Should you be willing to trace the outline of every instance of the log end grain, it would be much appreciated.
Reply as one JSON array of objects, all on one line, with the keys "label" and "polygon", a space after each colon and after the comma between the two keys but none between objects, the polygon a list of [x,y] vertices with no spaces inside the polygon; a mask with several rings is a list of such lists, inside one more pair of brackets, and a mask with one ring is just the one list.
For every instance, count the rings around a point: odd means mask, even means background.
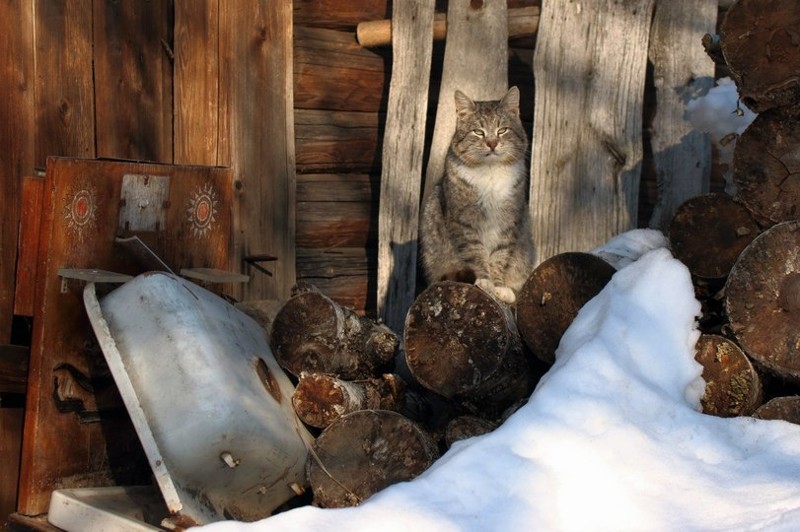
[{"label": "log end grain", "polygon": [[759,407],[752,416],[761,419],[783,420],[795,424],[800,424],[800,396],[786,396],[784,397],[777,397],[772,399]]},{"label": "log end grain", "polygon": [[518,299],[516,313],[517,326],[524,342],[535,356],[547,364],[552,364],[555,359],[555,352],[563,334],[572,322],[582,306],[601,291],[616,271],[611,265],[595,255],[579,252],[567,252],[553,256],[536,267],[520,291]]},{"label": "log end grain", "polygon": [[797,106],[800,102],[800,78],[797,74],[800,70],[800,41],[797,30],[800,25],[800,4],[794,0],[737,0],[727,12],[720,26],[721,48],[731,75],[737,85],[743,103],[757,113],[776,107]]},{"label": "log end grain", "polygon": [[331,508],[352,506],[360,503],[376,492],[394,483],[412,479],[429,467],[438,456],[438,449],[428,434],[411,421],[397,413],[381,410],[363,410],[341,417],[324,430],[314,443],[312,457],[309,461],[308,472],[309,483],[313,492],[313,505]]},{"label": "log end grain", "polygon": [[776,225],[759,235],[742,253],[732,269],[725,288],[726,298],[725,303],[731,329],[738,343],[751,359],[778,376],[796,383],[800,383],[800,311],[796,308],[798,281],[800,270],[800,220]]},{"label": "log end grain", "polygon": [[751,415],[762,402],[762,390],[761,379],[744,352],[729,339],[715,335],[702,335],[697,343],[695,358],[703,367],[702,376],[706,383],[705,393],[701,400],[704,413],[721,417]]},{"label": "log end grain", "polygon": [[475,285],[450,281],[443,281],[430,286],[418,296],[408,312],[404,335],[405,357],[409,369],[416,380],[425,387],[447,398],[452,398],[477,386],[500,367],[503,358],[513,341],[508,326],[508,319],[500,303]]},{"label": "log end grain", "polygon": [[675,257],[686,265],[692,275],[706,279],[718,279],[726,277],[740,254],[749,243],[759,234],[760,230],[747,209],[727,194],[719,193],[712,193],[691,198],[680,205],[672,219],[669,230],[669,239],[670,247]]}]

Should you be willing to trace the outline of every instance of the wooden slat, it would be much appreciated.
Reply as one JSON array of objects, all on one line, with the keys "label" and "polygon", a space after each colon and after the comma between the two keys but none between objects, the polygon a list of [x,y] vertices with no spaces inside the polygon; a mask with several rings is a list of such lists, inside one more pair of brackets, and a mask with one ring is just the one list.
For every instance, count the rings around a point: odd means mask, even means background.
[{"label": "wooden slat", "polygon": [[294,43],[294,92],[295,107],[299,109],[319,109],[378,112],[385,101],[388,90],[388,63],[380,54],[360,47],[353,39],[352,33],[323,29],[304,28],[300,27],[296,31]]},{"label": "wooden slat", "polygon": [[297,206],[297,247],[326,248],[353,247],[375,245],[377,241],[377,228],[374,222],[377,218],[378,207],[375,203],[361,202],[349,202],[345,203],[327,202],[299,202]]},{"label": "wooden slat", "polygon": [[295,112],[296,142],[296,168],[298,173],[318,173],[322,172],[353,173],[374,171],[380,167],[382,144],[381,132],[384,116],[377,113],[320,111],[316,110],[299,110]]},{"label": "wooden slat", "polygon": [[172,43],[171,0],[152,0],[146,3],[134,2],[94,2],[94,67],[96,100],[97,154],[101,157],[168,162],[173,162],[172,127],[172,64],[170,56]]},{"label": "wooden slat", "polygon": [[304,248],[298,248],[297,254],[298,272],[298,278],[306,278],[310,277],[321,278],[332,278],[354,276],[366,276],[369,269],[369,260],[366,248],[339,248],[332,250],[324,250]]},{"label": "wooden slat", "polygon": [[219,0],[175,0],[174,59],[174,89],[175,93],[174,112],[174,162],[180,164],[219,165],[219,85]]},{"label": "wooden slat", "polygon": [[1,2],[0,7],[0,17],[6,29],[0,32],[0,55],[3,59],[4,73],[0,78],[0,168],[0,196],[3,202],[0,226],[0,343],[10,342],[15,289],[15,273],[20,205],[20,178],[33,172],[34,160],[34,131],[33,126],[34,104],[34,81],[33,58],[34,51],[33,6],[28,2]]},{"label": "wooden slat", "polygon": [[379,176],[364,174],[297,174],[297,202],[367,202],[377,201],[379,190]]},{"label": "wooden slat", "polygon": [[392,13],[388,0],[294,0],[294,22],[299,26],[320,27],[354,31],[358,23],[365,20],[374,20],[386,18]]},{"label": "wooden slat", "polygon": [[254,270],[244,272],[251,274],[250,281],[245,288],[244,299],[287,299],[295,282],[295,138],[292,87],[293,80],[292,45],[292,1],[244,0],[235,3],[229,2],[220,3],[220,58],[222,86],[220,111],[227,121],[221,123],[223,141],[221,162],[228,160],[236,175],[237,192],[242,200],[242,212],[234,230],[242,235],[241,248],[243,255],[271,254],[279,259],[271,264],[272,276],[263,275]]},{"label": "wooden slat", "polygon": [[392,78],[389,94],[382,167],[379,222],[377,309],[387,326],[396,331],[402,331],[407,309],[414,301],[416,276],[418,219],[422,177],[422,160],[424,144],[433,34],[434,0],[409,0],[393,3],[392,12],[393,27],[392,38],[393,51]]},{"label": "wooden slat", "polygon": [[593,248],[614,236],[637,225],[637,208],[643,151],[642,142],[642,110],[648,43],[654,0],[600,0],[576,4],[570,0],[550,0],[543,3],[534,59],[534,76],[536,83],[534,114],[534,131],[530,196],[533,234],[539,263],[561,251],[585,251]]},{"label": "wooden slat", "polygon": [[34,313],[35,282],[38,263],[38,251],[40,224],[40,214],[43,206],[44,178],[36,177],[24,177],[21,182],[21,211],[14,305],[14,314],[32,317]]},{"label": "wooden slat", "polygon": [[677,208],[686,200],[709,191],[712,158],[710,136],[694,129],[685,116],[687,97],[706,93],[714,84],[715,65],[702,47],[697,45],[698,36],[715,33],[717,2],[713,0],[674,0],[670,2],[660,2],[656,5],[649,51],[654,68],[657,108],[650,137],[656,173],[658,196],[649,224],[653,228],[667,230]]},{"label": "wooden slat", "polygon": [[448,33],[432,143],[425,178],[425,198],[429,195],[443,174],[445,157],[455,130],[456,116],[454,98],[455,90],[460,90],[475,100],[492,100],[502,98],[508,88],[508,17],[506,0],[492,2],[450,2],[447,11]]},{"label": "wooden slat", "polygon": [[95,157],[95,111],[92,70],[93,55],[92,44],[92,0],[77,0],[73,2],[37,2],[36,7],[35,27],[36,67],[36,145],[35,166],[45,168],[47,156]]}]

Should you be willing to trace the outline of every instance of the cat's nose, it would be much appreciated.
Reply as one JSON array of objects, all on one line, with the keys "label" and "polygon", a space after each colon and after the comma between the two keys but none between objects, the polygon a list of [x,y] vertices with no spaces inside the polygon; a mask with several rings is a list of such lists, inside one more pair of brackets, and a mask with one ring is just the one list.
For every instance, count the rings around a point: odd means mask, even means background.
[{"label": "cat's nose", "polygon": [[486,145],[493,151],[494,151],[498,144],[498,140],[496,139],[487,139],[486,141]]}]

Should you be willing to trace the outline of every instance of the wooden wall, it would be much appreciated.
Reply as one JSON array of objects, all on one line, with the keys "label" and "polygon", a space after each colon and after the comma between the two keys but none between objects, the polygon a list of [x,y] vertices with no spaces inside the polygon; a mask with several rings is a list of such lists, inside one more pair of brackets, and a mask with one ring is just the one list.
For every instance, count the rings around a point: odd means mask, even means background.
[{"label": "wooden wall", "polygon": [[[338,302],[369,314],[375,313],[377,264],[377,219],[381,169],[382,141],[391,70],[391,47],[366,49],[359,46],[354,35],[358,22],[390,18],[391,8],[390,0],[295,0],[294,76],[297,188],[297,277],[312,283]],[[523,120],[532,121],[533,84],[532,61],[534,38],[517,38],[510,43],[509,64],[510,83],[521,87]],[[444,45],[435,43],[429,101],[429,123],[433,123],[437,103]],[[509,7],[539,6],[539,0],[509,0]],[[438,2],[437,11],[446,12],[446,2]]]},{"label": "wooden wall", "polygon": [[[111,0],[0,0],[0,55],[3,59],[0,80],[0,230],[0,345],[21,341],[13,324],[16,275],[30,265],[17,263],[23,182],[41,172],[50,156],[121,159],[165,163],[232,167],[235,181],[235,199],[241,215],[234,220],[236,256],[273,255],[279,259],[266,265],[272,275],[266,275],[236,259],[230,268],[250,274],[250,283],[236,293],[243,299],[285,298],[295,280],[295,186],[292,81],[292,2],[265,0],[150,0],[146,2],[122,2]],[[42,481],[27,470],[23,459],[19,508],[26,514],[45,512],[47,501],[38,491],[26,489]],[[16,436],[0,425],[0,449],[12,449]],[[0,463],[0,478],[13,481],[11,464]],[[37,322],[36,307],[22,312],[28,321]],[[23,458],[34,436],[26,431]],[[60,445],[75,446],[81,442],[65,441]],[[47,374],[29,377],[47,380]]]}]

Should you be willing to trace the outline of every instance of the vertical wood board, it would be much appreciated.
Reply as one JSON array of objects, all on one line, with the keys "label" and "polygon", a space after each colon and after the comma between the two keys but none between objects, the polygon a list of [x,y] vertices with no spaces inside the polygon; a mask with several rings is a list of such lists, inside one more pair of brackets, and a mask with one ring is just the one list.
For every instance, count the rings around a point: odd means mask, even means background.
[{"label": "vertical wood board", "polygon": [[563,251],[587,251],[620,233],[636,227],[639,189],[642,163],[642,111],[650,24],[655,0],[604,0],[576,3],[569,0],[552,0],[543,3],[534,58],[535,94],[530,206],[537,264]]},{"label": "vertical wood board", "polygon": [[43,169],[49,156],[95,157],[95,114],[93,76],[93,49],[92,0],[77,0],[70,2],[37,2],[35,18],[35,46],[36,84],[35,88],[36,132],[35,165]]},{"label": "vertical wood board", "polygon": [[226,118],[220,122],[222,146],[220,164],[229,164],[235,172],[237,197],[241,200],[241,215],[235,223],[235,230],[242,256],[267,254],[279,257],[277,261],[264,264],[272,273],[270,277],[251,267],[244,271],[251,276],[244,293],[244,299],[287,299],[295,282],[295,180],[292,45],[292,1],[274,2],[266,0],[243,0],[235,4],[226,3],[220,4],[220,54],[221,76],[220,115]]},{"label": "vertical wood board", "polygon": [[417,259],[417,244],[422,166],[433,34],[434,0],[410,0],[393,3],[393,59],[384,142],[379,214],[377,309],[386,324],[396,332],[402,331],[406,313],[414,299]]},{"label": "vertical wood board", "polygon": [[219,87],[220,83],[219,46],[219,0],[175,0],[174,59],[174,163],[179,164],[199,164],[212,166],[221,164],[219,157]]},{"label": "vertical wood board", "polygon": [[445,158],[455,130],[456,117],[454,96],[455,90],[460,90],[474,100],[493,100],[502,98],[508,88],[508,17],[506,0],[488,0],[481,2],[471,2],[467,0],[455,0],[448,3],[446,44],[433,138],[425,176],[424,197],[428,196],[443,175]]},{"label": "vertical wood board", "polygon": [[654,67],[654,80],[656,89],[657,109],[652,128],[651,142],[654,158],[658,195],[649,226],[666,231],[677,208],[687,199],[709,191],[712,164],[710,135],[695,130],[686,117],[686,105],[690,100],[706,94],[713,87],[715,66],[701,44],[701,38],[705,33],[714,34],[717,15],[717,2],[713,0],[674,0],[669,2],[660,2],[656,5],[650,43],[649,54]]},{"label": "vertical wood board", "polygon": [[34,53],[33,8],[30,2],[1,2],[0,7],[0,18],[8,28],[13,28],[17,31],[0,31],[0,55],[4,60],[0,68],[3,73],[0,77],[0,123],[0,197],[3,201],[2,218],[0,225],[0,344],[10,342],[15,291],[15,272],[20,211],[19,200],[22,176],[32,173],[34,164],[33,112],[34,82],[33,57]]},{"label": "vertical wood board", "polygon": [[19,226],[19,238],[14,305],[14,314],[32,317],[34,313],[35,282],[38,263],[38,251],[41,215],[43,207],[44,179],[39,177],[24,177],[21,182],[21,195],[20,199],[21,211],[21,218]]},{"label": "vertical wood board", "polygon": [[101,157],[164,162],[173,162],[172,131],[173,118],[172,101],[172,38],[173,24],[170,0],[152,0],[148,2],[94,2],[94,61],[97,139],[97,154]]}]

